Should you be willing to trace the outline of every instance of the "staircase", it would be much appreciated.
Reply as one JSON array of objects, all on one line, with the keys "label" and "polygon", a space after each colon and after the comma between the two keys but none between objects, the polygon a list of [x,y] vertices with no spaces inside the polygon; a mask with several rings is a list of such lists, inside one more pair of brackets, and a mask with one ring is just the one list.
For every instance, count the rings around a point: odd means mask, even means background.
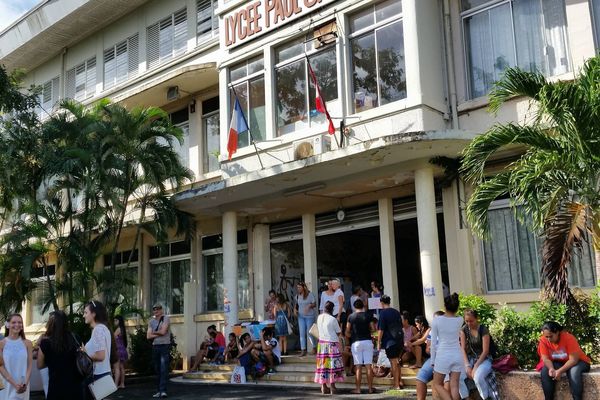
[{"label": "staircase", "polygon": [[[314,373],[316,362],[315,356],[308,355],[304,357],[292,356],[282,356],[282,364],[276,367],[277,373],[266,375],[258,379],[258,383],[265,384],[282,386],[291,385],[300,385],[305,386],[309,384],[317,385],[314,382]],[[186,382],[225,383],[229,383],[235,364],[213,365],[201,364],[198,372],[188,372],[183,374],[182,381]],[[416,374],[418,370],[402,367],[402,381],[405,388],[414,391],[416,384]],[[392,388],[392,378],[386,377],[384,378],[374,378],[374,386],[380,390],[384,391]],[[354,387],[355,381],[355,376],[345,377],[345,380],[340,387]],[[363,369],[362,387],[365,388],[367,383],[366,371]],[[248,376],[248,382],[252,382],[252,378]]]}]

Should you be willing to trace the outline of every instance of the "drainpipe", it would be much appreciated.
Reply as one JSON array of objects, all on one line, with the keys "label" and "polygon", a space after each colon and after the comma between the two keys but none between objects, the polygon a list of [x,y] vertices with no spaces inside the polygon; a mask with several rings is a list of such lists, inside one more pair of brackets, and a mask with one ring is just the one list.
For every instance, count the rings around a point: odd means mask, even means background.
[{"label": "drainpipe", "polygon": [[444,32],[445,54],[445,60],[446,64],[448,92],[451,112],[451,123],[452,129],[459,129],[459,124],[457,108],[456,80],[455,75],[455,71],[453,47],[450,7],[450,0],[443,0],[443,18]]},{"label": "drainpipe", "polygon": [[67,47],[64,47],[60,55],[61,71],[60,75],[59,94],[59,99],[62,100],[65,98],[65,88],[66,84],[65,80],[66,76],[65,65],[66,65],[65,58],[67,51]]}]

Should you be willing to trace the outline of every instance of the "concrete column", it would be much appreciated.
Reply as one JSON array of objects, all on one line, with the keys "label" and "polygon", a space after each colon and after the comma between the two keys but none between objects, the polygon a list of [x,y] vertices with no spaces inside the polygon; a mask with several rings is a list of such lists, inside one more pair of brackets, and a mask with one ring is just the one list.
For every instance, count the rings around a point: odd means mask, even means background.
[{"label": "concrete column", "polygon": [[448,264],[449,282],[449,288],[453,292],[476,293],[473,258],[472,245],[470,233],[463,221],[461,222],[459,193],[458,195],[459,186],[455,183],[450,187],[444,189],[442,193],[444,225],[446,241],[446,248]]},{"label": "concrete column", "polygon": [[272,286],[269,233],[269,226],[264,224],[256,224],[252,229],[252,255],[254,271],[254,307],[256,320],[265,320],[264,303]]},{"label": "concrete column", "polygon": [[237,216],[235,211],[228,211],[223,214],[222,221],[223,251],[223,272],[224,294],[225,335],[226,336],[232,331],[232,327],[238,322],[238,284],[237,280],[238,270],[237,239]]},{"label": "concrete column", "polygon": [[315,214],[304,214],[302,217],[303,252],[305,282],[310,291],[316,296],[318,295],[319,281],[318,282],[317,263],[316,236],[316,231]]},{"label": "concrete column", "polygon": [[196,324],[194,318],[197,312],[196,303],[197,294],[199,286],[198,282],[185,282],[183,290],[184,290],[184,324],[183,328],[185,341],[182,348],[183,366],[184,370],[188,370],[191,366],[190,362],[192,356],[194,356],[199,345],[197,341]]},{"label": "concrete column", "polygon": [[431,317],[435,311],[440,310],[443,306],[443,292],[439,251],[437,222],[433,173],[433,169],[429,167],[425,167],[415,171],[415,186],[420,257],[424,297],[425,315]]},{"label": "concrete column", "polygon": [[399,294],[397,274],[397,268],[395,248],[394,219],[393,221],[393,204],[391,198],[378,199],[380,234],[380,240],[382,267],[382,282],[384,285],[384,290],[385,294],[389,295],[391,299],[391,306],[397,309],[400,307],[399,300]]}]

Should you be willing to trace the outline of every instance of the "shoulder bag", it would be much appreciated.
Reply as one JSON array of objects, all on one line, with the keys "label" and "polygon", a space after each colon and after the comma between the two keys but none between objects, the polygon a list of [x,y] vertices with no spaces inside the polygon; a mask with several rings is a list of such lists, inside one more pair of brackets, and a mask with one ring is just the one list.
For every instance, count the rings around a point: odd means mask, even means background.
[{"label": "shoulder bag", "polygon": [[80,347],[82,346],[77,339],[73,333],[71,333],[76,345],[76,353],[75,362],[77,371],[82,379],[86,379],[92,376],[93,372],[93,362],[90,356]]},{"label": "shoulder bag", "polygon": [[[101,400],[105,398],[111,394],[117,391],[117,388],[112,377],[111,372],[107,372],[109,373],[104,374],[97,379],[93,380],[88,386],[89,390],[94,398],[96,400]],[[110,340],[106,345],[110,345]],[[110,355],[106,354],[105,353],[105,357]]]}]

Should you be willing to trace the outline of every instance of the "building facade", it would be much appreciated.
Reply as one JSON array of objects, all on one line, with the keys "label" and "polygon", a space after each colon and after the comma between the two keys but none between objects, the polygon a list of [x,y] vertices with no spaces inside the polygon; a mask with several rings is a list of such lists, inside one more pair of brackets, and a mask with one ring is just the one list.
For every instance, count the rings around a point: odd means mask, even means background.
[{"label": "building facade", "polygon": [[[496,201],[490,211],[492,240],[484,243],[473,236],[464,221],[464,205],[470,189],[459,180],[444,188],[439,182],[444,172],[429,161],[436,156],[457,157],[470,140],[497,122],[527,122],[532,116],[527,103],[515,98],[495,116],[486,111],[488,91],[508,65],[541,72],[554,79],[572,79],[587,58],[596,55],[600,1],[550,0],[255,0],[91,1],[62,0],[43,3],[0,34],[1,61],[9,68],[27,68],[27,84],[42,85],[40,114],[49,113],[58,99],[73,98],[89,104],[105,96],[128,106],[161,106],[187,134],[178,152],[195,175],[194,182],[175,195],[180,207],[196,216],[197,233],[190,242],[175,237],[166,245],[158,245],[146,236],[137,247],[133,266],[120,272],[139,282],[125,297],[146,310],[156,301],[165,303],[185,357],[194,354],[208,324],[216,323],[228,330],[237,321],[265,318],[264,301],[272,288],[294,301],[295,284],[303,280],[315,294],[330,277],[341,278],[347,299],[354,284],[368,289],[371,281],[381,282],[397,307],[428,316],[441,307],[446,290],[482,294],[492,303],[527,304],[539,298],[540,241],[516,220],[506,201]],[[585,288],[596,285],[593,251],[586,249],[572,268],[571,284]],[[250,129],[238,135],[238,149],[228,158],[229,126],[236,97]],[[44,320],[33,298],[25,320],[33,331]],[[315,103],[318,91],[324,100],[336,132],[328,134],[328,120]],[[500,169],[518,153],[505,152],[489,170]],[[125,238],[119,248],[122,261],[127,259],[133,240]]]}]

